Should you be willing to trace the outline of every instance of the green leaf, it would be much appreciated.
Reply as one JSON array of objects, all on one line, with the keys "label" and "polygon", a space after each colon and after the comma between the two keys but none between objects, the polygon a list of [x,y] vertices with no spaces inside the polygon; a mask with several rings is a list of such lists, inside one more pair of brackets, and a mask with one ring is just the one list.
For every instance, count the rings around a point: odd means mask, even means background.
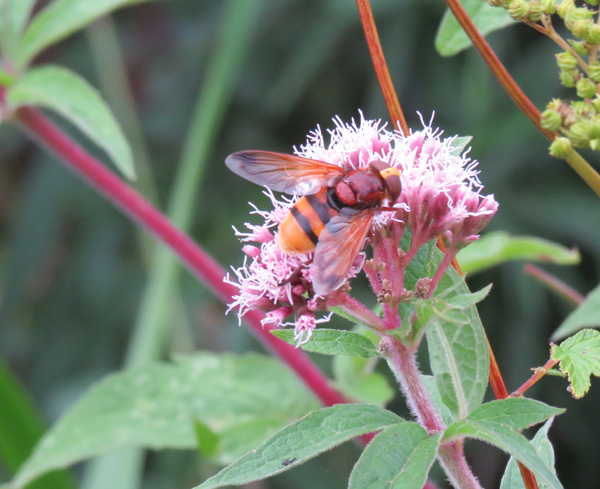
[{"label": "green leaf", "polygon": [[[513,24],[514,22],[505,9],[490,6],[489,4],[480,0],[461,0],[461,4],[475,25],[484,36],[494,31]],[[439,54],[443,56],[452,56],[471,46],[471,42],[466,34],[450,10],[447,10],[438,29],[435,40],[435,46]]]},{"label": "green leaf", "polygon": [[435,459],[441,436],[440,434],[429,436],[425,430],[417,423],[407,422],[387,428],[376,436],[363,451],[351,474],[348,487],[352,489],[422,489],[430,469]]},{"label": "green leaf", "polygon": [[441,417],[445,425],[448,426],[453,423],[455,419],[449,408],[444,403],[439,392],[435,378],[430,375],[421,375],[422,382],[436,410]]},{"label": "green leaf", "polygon": [[460,156],[463,152],[472,139],[472,136],[462,136],[460,137],[454,137],[452,140],[452,146],[453,148],[450,154],[454,156]]},{"label": "green leaf", "polygon": [[78,75],[66,69],[54,66],[44,66],[31,70],[8,89],[7,100],[13,109],[29,105],[47,108],[63,116],[81,130],[84,134],[105,151],[111,158],[117,168],[128,178],[133,179],[135,175],[131,151],[119,125],[108,107],[94,88]]},{"label": "green leaf", "polygon": [[15,478],[14,487],[21,487],[42,473],[101,454],[127,447],[143,447],[155,449],[174,448],[193,449],[198,445],[193,420],[199,420],[220,438],[218,460],[229,460],[240,454],[240,439],[235,431],[237,427],[247,434],[255,430],[251,442],[260,442],[274,432],[318,406],[317,401],[293,374],[276,360],[255,355],[241,357],[204,353],[192,357],[178,359],[177,364],[150,364],[110,376],[92,388],[45,436]]},{"label": "green leaf", "polygon": [[205,424],[196,420],[194,423],[194,428],[198,444],[198,448],[201,454],[205,456],[213,456],[217,454],[219,442],[219,436]]},{"label": "green leaf", "polygon": [[[432,299],[417,302],[417,319],[414,326],[418,335],[422,331],[426,332],[431,366],[442,401],[450,408],[454,419],[461,419],[482,403],[488,382],[489,372],[489,356],[485,334],[475,306],[463,307],[482,298],[489,289],[485,289],[472,295],[461,276],[451,266],[441,280]],[[443,254],[437,247],[433,240],[422,247],[407,267],[405,277],[405,287],[411,291],[420,277],[432,277],[443,258]],[[401,244],[403,249],[407,249],[407,239],[405,235]],[[457,307],[452,305],[456,297]]]},{"label": "green leaf", "polygon": [[475,409],[466,419],[473,421],[499,424],[510,427],[514,430],[521,430],[544,421],[550,418],[563,413],[566,410],[546,405],[540,401],[524,398],[506,398],[508,399],[496,400],[484,404]]},{"label": "green leaf", "polygon": [[0,0],[0,34],[3,50],[10,60],[14,60],[21,38],[24,29],[36,0]]},{"label": "green leaf", "polygon": [[447,302],[451,309],[466,309],[474,306],[486,298],[492,288],[492,284],[489,285],[480,290],[476,292],[458,293],[452,296],[448,297]]},{"label": "green leaf", "polygon": [[401,418],[390,412],[372,405],[364,404],[342,404],[316,411],[293,423],[272,436],[257,448],[251,451],[197,487],[197,489],[206,489],[232,485],[238,485],[265,478],[291,468],[323,452],[357,436],[376,431],[402,422]]},{"label": "green leaf", "polygon": [[[451,303],[435,299],[419,308],[419,315],[425,319],[429,316],[426,333],[431,366],[442,400],[450,409],[456,419],[462,419],[482,403],[488,381],[489,369],[489,356],[483,328],[474,306],[464,310],[452,308]],[[424,309],[428,307],[432,308],[428,315]],[[457,273],[453,269],[449,274],[453,275]],[[461,289],[467,287],[462,284]],[[459,280],[457,276],[453,280]]]},{"label": "green leaf", "polygon": [[[34,404],[7,366],[0,359],[0,455],[4,466],[13,474],[24,463],[35,445],[43,435],[45,428],[39,415],[36,411]],[[67,489],[76,487],[67,471],[55,471],[46,475],[28,486],[28,489]]]},{"label": "green leaf", "polygon": [[373,404],[379,406],[385,406],[395,395],[396,391],[390,384],[389,379],[374,369],[380,359],[374,357],[369,359],[361,357],[335,356],[332,364],[335,382],[334,386],[348,398],[358,402],[363,402]]},{"label": "green leaf", "polygon": [[91,23],[95,20],[123,6],[136,4],[145,0],[55,0],[48,5],[34,17],[23,36],[18,60],[15,60],[19,66],[26,66],[34,56],[49,46]]},{"label": "green leaf", "polygon": [[[554,472],[554,451],[551,443],[548,437],[548,431],[552,423],[553,419],[549,419],[538,431],[531,442],[532,445],[540,457],[546,464],[547,466],[552,468]],[[501,482],[500,489],[526,489],[516,460],[512,456],[509,461]],[[539,489],[546,489],[548,486],[542,483]]]},{"label": "green leaf", "polygon": [[575,398],[580,398],[587,393],[591,384],[591,375],[600,376],[600,332],[593,330],[587,329],[581,331],[564,341],[559,345],[552,345],[551,352],[552,359],[560,362],[560,368],[563,373],[567,374],[570,384],[570,391]]},{"label": "green leaf", "polygon": [[532,444],[518,432],[503,424],[480,421],[465,420],[456,422],[447,429],[442,443],[457,438],[467,437],[474,438],[490,443],[508,453],[525,465],[535,476],[538,482],[543,484],[552,489],[562,489],[562,485],[556,476],[553,469],[541,458]]},{"label": "green leaf", "polygon": [[[358,356],[367,358],[379,356],[378,350],[369,339],[360,334],[345,330],[327,329],[315,329],[309,341],[300,347],[305,351],[330,355],[337,355]],[[273,335],[291,344],[295,344],[294,333],[292,330],[279,329],[270,331]]]},{"label": "green leaf", "polygon": [[553,341],[567,337],[580,329],[600,326],[600,286],[598,286],[589,293],[585,299],[562,323],[552,336]]},{"label": "green leaf", "polygon": [[580,262],[580,255],[578,249],[569,249],[555,243],[535,237],[512,236],[504,232],[493,232],[485,235],[459,252],[457,258],[463,272],[472,274],[508,261],[522,260],[535,261],[564,265],[572,265]]}]

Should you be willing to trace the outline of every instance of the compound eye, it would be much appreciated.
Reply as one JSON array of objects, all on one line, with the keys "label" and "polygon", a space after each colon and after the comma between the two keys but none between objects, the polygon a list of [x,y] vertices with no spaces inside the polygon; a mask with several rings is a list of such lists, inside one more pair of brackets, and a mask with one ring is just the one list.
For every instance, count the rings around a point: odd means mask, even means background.
[{"label": "compound eye", "polygon": [[384,162],[380,160],[374,160],[369,163],[369,166],[376,170],[376,171],[380,173],[384,170],[390,167],[389,166],[389,165]]},{"label": "compound eye", "polygon": [[379,160],[376,160],[369,163],[369,166],[378,171],[382,178],[390,198],[394,202],[398,199],[401,193],[401,183],[399,170],[395,167],[391,167]]}]

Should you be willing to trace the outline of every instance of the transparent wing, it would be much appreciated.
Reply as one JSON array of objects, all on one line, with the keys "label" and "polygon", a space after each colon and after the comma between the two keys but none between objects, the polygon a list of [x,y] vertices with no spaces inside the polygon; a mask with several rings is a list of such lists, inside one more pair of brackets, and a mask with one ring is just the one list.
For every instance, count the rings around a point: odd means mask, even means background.
[{"label": "transparent wing", "polygon": [[357,255],[363,248],[365,239],[370,229],[373,216],[373,209],[368,210],[347,212],[331,219],[319,236],[312,265],[314,274],[313,285],[315,292],[320,295],[324,295],[338,288],[344,283]]},{"label": "transparent wing", "polygon": [[305,195],[315,193],[321,188],[334,185],[345,170],[335,165],[288,154],[253,150],[235,152],[226,158],[225,162],[230,170],[248,180],[257,184],[266,186],[273,190],[290,194],[298,194]]}]

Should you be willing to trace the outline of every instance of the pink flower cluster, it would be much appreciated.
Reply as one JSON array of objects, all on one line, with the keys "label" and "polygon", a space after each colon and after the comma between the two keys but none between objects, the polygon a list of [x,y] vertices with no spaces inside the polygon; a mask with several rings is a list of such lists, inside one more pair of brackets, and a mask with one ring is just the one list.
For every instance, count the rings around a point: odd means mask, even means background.
[{"label": "pink flower cluster", "polygon": [[[492,195],[481,196],[482,186],[478,178],[477,162],[469,159],[458,145],[458,138],[442,138],[442,133],[424,124],[424,129],[405,136],[397,132],[387,131],[379,120],[366,120],[361,114],[360,121],[345,124],[338,118],[334,119],[335,128],[328,131],[328,144],[319,127],[308,135],[307,143],[293,150],[297,155],[334,164],[347,169],[367,167],[371,161],[378,160],[401,171],[402,192],[397,202],[384,202],[384,209],[376,211],[368,241],[373,248],[373,260],[368,261],[364,269],[378,298],[384,305],[384,321],[380,320],[349,295],[348,283],[324,297],[315,294],[311,285],[313,252],[302,255],[288,255],[279,249],[276,239],[278,226],[300,196],[278,199],[269,189],[265,192],[274,207],[266,212],[255,208],[252,213],[263,221],[258,224],[246,223],[247,232],[235,231],[243,243],[246,257],[242,266],[233,270],[235,277],[227,276],[226,281],[236,286],[239,292],[230,306],[240,317],[250,309],[259,309],[266,313],[263,323],[278,326],[294,324],[297,343],[307,342],[317,324],[328,320],[329,316],[317,319],[315,312],[330,310],[333,306],[345,308],[355,316],[364,317],[364,322],[378,329],[398,327],[397,304],[411,297],[412,292],[404,289],[404,270],[421,246],[441,235],[447,248],[444,261],[429,284],[430,295],[458,250],[474,241],[496,212],[498,206]],[[397,249],[407,224],[411,232],[411,248],[405,253]],[[349,273],[348,279],[353,278],[363,267],[366,258],[362,252]],[[294,322],[283,323],[291,315]]]}]

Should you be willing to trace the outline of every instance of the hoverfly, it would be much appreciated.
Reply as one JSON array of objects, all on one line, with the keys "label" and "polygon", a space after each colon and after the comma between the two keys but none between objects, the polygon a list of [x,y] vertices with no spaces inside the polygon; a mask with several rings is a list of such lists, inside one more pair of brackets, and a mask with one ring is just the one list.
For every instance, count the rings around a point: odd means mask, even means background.
[{"label": "hoverfly", "polygon": [[314,274],[313,287],[316,294],[324,295],[340,287],[344,282],[351,267],[360,251],[369,232],[374,214],[381,206],[385,198],[395,203],[401,192],[401,183],[398,169],[378,160],[372,161],[366,167],[355,169],[346,169],[333,164],[288,154],[254,150],[235,152],[226,158],[226,164],[233,172],[254,183],[265,186],[275,191],[302,196],[292,207],[280,225],[277,239],[279,248],[287,254],[303,254],[315,250],[312,268]]}]

